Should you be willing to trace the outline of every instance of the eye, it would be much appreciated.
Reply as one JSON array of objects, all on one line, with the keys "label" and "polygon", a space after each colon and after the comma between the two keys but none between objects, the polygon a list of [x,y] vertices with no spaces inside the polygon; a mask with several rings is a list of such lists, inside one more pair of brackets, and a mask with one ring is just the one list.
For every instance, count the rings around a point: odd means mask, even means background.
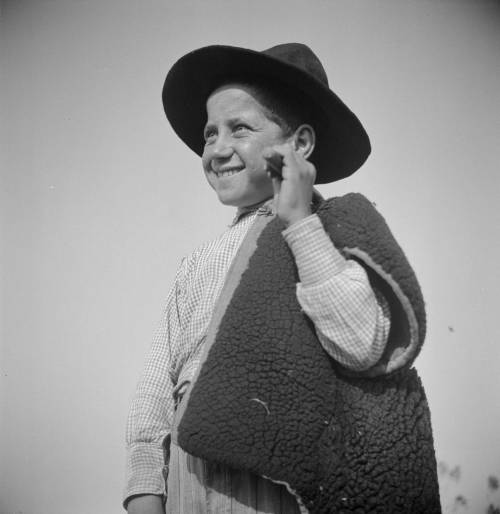
[{"label": "eye", "polygon": [[237,133],[235,134],[241,133],[250,129],[251,128],[247,125],[242,123],[237,123],[233,128],[233,133]]},{"label": "eye", "polygon": [[216,131],[214,129],[208,128],[204,130],[204,138],[206,143],[208,143],[212,141],[216,135]]}]

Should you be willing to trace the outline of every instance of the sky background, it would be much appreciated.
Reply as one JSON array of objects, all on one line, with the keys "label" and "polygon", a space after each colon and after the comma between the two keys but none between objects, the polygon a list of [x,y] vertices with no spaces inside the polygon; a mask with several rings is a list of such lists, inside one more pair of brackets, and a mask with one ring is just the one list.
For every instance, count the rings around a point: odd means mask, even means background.
[{"label": "sky background", "polygon": [[[493,0],[248,0],[142,0],[11,0],[0,3],[1,334],[0,365],[0,514],[120,514],[124,472],[124,430],[128,407],[173,277],[181,257],[220,232],[232,221],[233,209],[221,206],[203,178],[199,159],[177,139],[162,112],[161,89],[168,68],[184,53],[207,44],[226,44],[261,49],[292,40],[310,45],[324,64],[331,86],[358,115],[370,135],[374,151],[364,167],[351,178],[318,188],[325,197],[359,190],[377,204],[416,271],[428,306],[428,336],[416,366],[423,380],[431,408],[437,457],[448,468],[441,475],[444,512],[484,512],[488,502],[500,503],[500,492],[488,492],[487,477],[500,475],[500,301],[500,207],[500,2]],[[465,497],[467,506],[454,501],[459,493]]]}]

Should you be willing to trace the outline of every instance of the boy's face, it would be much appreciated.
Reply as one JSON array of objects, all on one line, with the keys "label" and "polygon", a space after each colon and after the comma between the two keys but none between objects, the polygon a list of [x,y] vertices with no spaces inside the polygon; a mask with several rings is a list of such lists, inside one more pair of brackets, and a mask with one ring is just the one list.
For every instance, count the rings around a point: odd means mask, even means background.
[{"label": "boy's face", "polygon": [[207,122],[204,133],[205,141],[202,163],[208,182],[215,191],[223,204],[239,207],[248,207],[259,203],[273,196],[272,182],[267,173],[264,152],[271,147],[283,143],[286,138],[280,126],[266,117],[263,106],[251,95],[246,87],[234,83],[215,90],[207,101]]}]

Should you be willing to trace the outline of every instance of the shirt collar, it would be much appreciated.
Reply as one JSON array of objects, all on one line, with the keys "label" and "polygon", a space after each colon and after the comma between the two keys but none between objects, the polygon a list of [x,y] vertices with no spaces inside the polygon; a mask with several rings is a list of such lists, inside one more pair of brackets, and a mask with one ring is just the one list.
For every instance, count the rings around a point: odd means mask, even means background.
[{"label": "shirt collar", "polygon": [[254,213],[261,215],[273,215],[273,197],[257,204],[247,207],[239,207],[233,220],[231,226],[235,226],[238,222],[249,214]]},{"label": "shirt collar", "polygon": [[[273,202],[274,198],[272,197],[262,202],[249,207],[239,207],[234,218],[230,226],[235,226],[238,222],[249,214],[255,212],[261,215],[274,215]],[[320,192],[317,189],[313,188],[312,208],[313,212],[315,212],[324,199]]]}]

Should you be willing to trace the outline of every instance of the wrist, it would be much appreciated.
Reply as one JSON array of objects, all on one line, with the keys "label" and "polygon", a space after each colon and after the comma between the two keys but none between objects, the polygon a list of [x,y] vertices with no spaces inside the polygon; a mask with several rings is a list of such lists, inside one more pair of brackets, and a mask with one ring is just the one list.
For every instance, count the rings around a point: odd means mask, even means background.
[{"label": "wrist", "polygon": [[145,494],[141,495],[133,496],[129,501],[127,505],[127,510],[128,514],[164,514],[163,500],[162,496],[151,494]]},{"label": "wrist", "polygon": [[310,208],[304,208],[306,209],[302,209],[295,211],[289,215],[286,219],[283,219],[286,228],[288,228],[296,223],[297,223],[308,217],[312,214],[312,212]]},{"label": "wrist", "polygon": [[325,231],[321,221],[317,215],[313,214],[307,218],[282,231],[282,235],[293,253],[295,261],[297,265],[300,281],[303,285],[308,287],[323,283],[344,270],[346,265],[346,260],[338,251],[334,246],[331,239]]}]

